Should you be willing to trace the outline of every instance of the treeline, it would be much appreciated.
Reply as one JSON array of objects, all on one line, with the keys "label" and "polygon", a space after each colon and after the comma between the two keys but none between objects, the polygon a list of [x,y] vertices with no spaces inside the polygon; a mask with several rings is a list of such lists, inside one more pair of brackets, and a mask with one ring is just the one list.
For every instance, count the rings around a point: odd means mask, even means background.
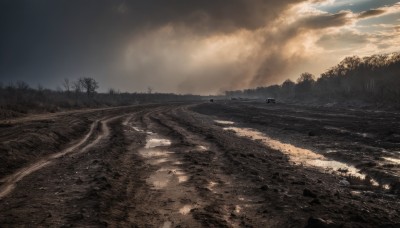
[{"label": "treeline", "polygon": [[226,96],[233,98],[241,97],[248,98],[258,98],[273,97],[285,101],[293,101],[316,102],[327,103],[338,102],[342,103],[347,102],[375,104],[392,104],[398,106],[400,105],[400,53],[374,55],[361,58],[357,56],[347,57],[337,65],[331,68],[321,75],[315,80],[315,76],[309,73],[302,73],[296,82],[287,80],[280,85],[274,85],[266,87],[259,87],[254,89],[250,89],[234,91],[226,91]]},{"label": "treeline", "polygon": [[61,86],[56,90],[47,89],[39,85],[37,88],[33,88],[24,81],[19,81],[5,85],[0,82],[0,119],[20,116],[23,114],[31,113],[56,112],[64,110],[86,108],[106,107],[139,104],[155,102],[186,101],[200,100],[203,97],[196,95],[180,95],[169,93],[154,93],[151,89],[146,93],[134,93],[120,92],[114,89],[110,89],[107,93],[97,93],[98,82],[91,78],[81,78],[73,82],[65,78]]}]

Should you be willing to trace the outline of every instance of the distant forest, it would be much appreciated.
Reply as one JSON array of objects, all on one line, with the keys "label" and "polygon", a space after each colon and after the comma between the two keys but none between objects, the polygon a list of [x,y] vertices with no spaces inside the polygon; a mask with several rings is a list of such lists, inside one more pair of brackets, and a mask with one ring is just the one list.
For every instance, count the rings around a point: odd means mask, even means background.
[{"label": "distant forest", "polygon": [[[296,82],[289,80],[284,81],[281,85],[275,85],[235,91],[226,91],[225,94],[228,99],[253,98],[263,99],[271,97],[283,102],[337,104],[353,104],[357,106],[363,105],[388,106],[400,107],[400,53],[376,55],[361,58],[356,56],[346,58],[337,65],[328,70],[317,78],[309,73],[302,73]],[[207,97],[196,95],[183,95],[159,93],[154,93],[150,87],[147,93],[124,93],[111,89],[106,93],[97,93],[98,83],[92,78],[81,78],[75,81],[63,80],[62,86],[55,91],[41,87],[33,88],[25,82],[19,81],[5,85],[0,82],[0,119],[14,117],[29,113],[54,112],[72,109],[117,106],[156,102],[187,101],[203,100],[212,97]]]},{"label": "distant forest", "polygon": [[362,104],[387,105],[400,106],[400,53],[374,55],[361,58],[357,56],[347,57],[337,65],[331,68],[317,78],[313,75],[309,73],[302,73],[295,83],[288,79],[280,85],[275,85],[235,91],[226,91],[225,95],[233,99],[244,98],[263,98],[270,97],[289,102],[291,101],[309,103],[333,103]]},{"label": "distant forest", "polygon": [[73,82],[66,78],[62,83],[62,89],[60,86],[56,91],[44,88],[40,84],[37,88],[33,88],[24,81],[19,81],[5,85],[0,82],[0,119],[16,117],[26,114],[31,113],[56,112],[64,110],[87,108],[107,107],[159,102],[184,101],[190,101],[199,100],[204,98],[198,95],[181,95],[169,93],[154,93],[150,87],[147,93],[134,93],[120,92],[114,89],[109,89],[108,93],[99,93],[95,91],[98,89],[98,83],[92,78],[81,78]]}]

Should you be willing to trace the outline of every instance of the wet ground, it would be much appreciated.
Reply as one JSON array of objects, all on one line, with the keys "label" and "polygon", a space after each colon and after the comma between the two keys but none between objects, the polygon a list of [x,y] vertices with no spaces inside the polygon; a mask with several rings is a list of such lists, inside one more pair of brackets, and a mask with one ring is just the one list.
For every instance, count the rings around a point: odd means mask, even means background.
[{"label": "wet ground", "polygon": [[[320,170],[328,170],[337,171],[337,175],[346,174],[342,176],[350,175],[364,180],[367,176],[360,170],[351,165],[341,162],[329,159],[322,155],[308,149],[301,148],[287,143],[283,143],[279,140],[275,140],[256,130],[248,128],[230,127],[224,127],[224,130],[229,130],[235,132],[238,136],[245,137],[264,143],[268,147],[280,151],[288,156],[290,161],[295,165],[303,165],[311,167],[317,167],[322,169]],[[374,185],[378,185],[376,181],[374,181]]]},{"label": "wet ground", "polygon": [[373,185],[384,189],[396,194],[400,190],[399,186],[400,176],[400,113],[380,111],[337,109],[322,107],[305,107],[280,104],[268,105],[261,102],[221,102],[212,108],[209,104],[195,107],[202,113],[225,118],[216,122],[225,125],[230,125],[224,129],[235,131],[238,135],[250,137],[256,140],[260,140],[269,147],[280,151],[288,155],[290,159],[294,164],[318,167],[324,170],[338,175],[347,176],[350,181],[365,180]]},{"label": "wet ground", "polygon": [[284,105],[267,105],[263,103],[221,102],[216,103],[147,105],[52,115],[12,120],[1,126],[0,143],[0,158],[4,165],[0,170],[0,227],[32,226],[91,227],[320,227],[398,227],[400,223],[400,201],[398,192],[399,156],[399,113],[371,112],[359,110],[333,110],[325,108],[312,108]]}]

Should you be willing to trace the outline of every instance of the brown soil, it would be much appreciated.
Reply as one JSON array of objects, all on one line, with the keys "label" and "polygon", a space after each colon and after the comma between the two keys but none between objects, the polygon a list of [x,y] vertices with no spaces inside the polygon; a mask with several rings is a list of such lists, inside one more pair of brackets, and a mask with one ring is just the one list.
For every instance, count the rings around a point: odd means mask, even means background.
[{"label": "brown soil", "polygon": [[[280,105],[270,106],[254,103],[231,103],[217,104],[173,104],[137,106],[69,113],[15,120],[1,126],[0,147],[1,168],[0,205],[0,227],[37,226],[50,227],[104,227],[332,227],[398,227],[400,223],[400,201],[395,189],[397,166],[381,168],[380,157],[396,154],[385,154],[396,151],[398,129],[398,114],[392,113],[381,114],[347,110],[333,110]],[[331,158],[359,165],[369,174],[393,185],[391,190],[368,186],[360,190],[360,183],[347,186],[339,185],[340,177],[316,168],[294,165],[284,153],[267,147],[260,142],[224,130],[222,125],[214,122],[215,119],[232,120],[239,126],[257,129],[272,137],[297,145],[323,152],[323,148],[342,149],[343,153],[328,153]],[[374,140],[365,139],[351,132],[373,133]],[[360,151],[352,153],[354,146],[351,142],[358,142],[357,147],[369,148],[360,155]],[[374,148],[380,147],[388,151],[379,153]],[[373,161],[377,162],[374,167],[363,163]],[[337,132],[336,128],[345,128],[347,132]],[[392,133],[384,137],[384,130]],[[152,140],[157,144],[151,145]]]}]

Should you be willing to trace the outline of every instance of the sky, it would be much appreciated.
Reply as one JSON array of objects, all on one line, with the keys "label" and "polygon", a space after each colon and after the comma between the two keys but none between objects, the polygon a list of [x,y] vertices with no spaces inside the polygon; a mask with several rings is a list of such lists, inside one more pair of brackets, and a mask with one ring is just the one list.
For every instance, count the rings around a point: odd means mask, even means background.
[{"label": "sky", "polygon": [[82,77],[92,77],[98,81],[102,92],[112,88],[125,92],[145,92],[149,86],[156,92],[164,92],[202,94],[220,94],[224,91],[263,86],[280,83],[287,79],[296,80],[302,72],[309,72],[317,76],[338,63],[346,56],[363,56],[400,51],[400,1],[386,0],[217,0],[208,1],[186,0],[10,0],[0,0],[0,81],[4,84],[21,80],[28,82],[33,88],[39,85],[54,89],[61,85],[65,77],[72,81]]}]

